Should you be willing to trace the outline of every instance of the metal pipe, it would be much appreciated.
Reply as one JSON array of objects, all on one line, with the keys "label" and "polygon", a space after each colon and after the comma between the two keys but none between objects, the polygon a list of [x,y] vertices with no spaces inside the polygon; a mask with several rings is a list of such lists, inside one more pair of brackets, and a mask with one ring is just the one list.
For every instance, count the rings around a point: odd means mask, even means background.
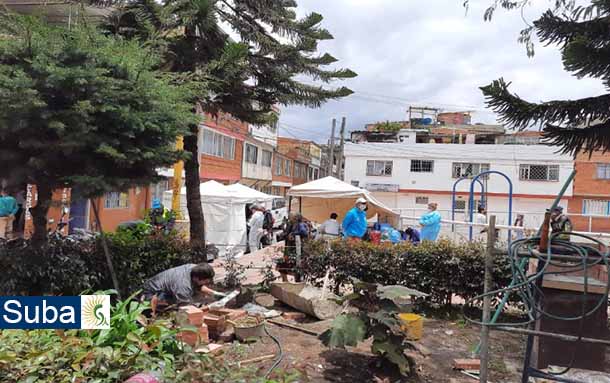
[{"label": "metal pipe", "polygon": [[488,293],[492,288],[493,280],[492,275],[493,271],[495,235],[495,231],[496,215],[489,216],[489,223],[487,235],[487,248],[485,261],[484,290],[482,321],[483,324],[481,330],[480,374],[479,378],[481,383],[487,383],[489,360],[489,335],[490,327],[485,324],[490,320],[491,302],[491,297]]},{"label": "metal pipe", "polygon": [[589,343],[602,344],[610,346],[610,340],[599,339],[591,338],[586,338],[584,337],[580,338],[576,336],[556,333],[552,333],[541,331],[521,328],[504,326],[492,326],[491,328],[498,331],[515,333],[527,335],[538,336],[542,336],[560,339],[565,341],[572,342],[582,342]]}]

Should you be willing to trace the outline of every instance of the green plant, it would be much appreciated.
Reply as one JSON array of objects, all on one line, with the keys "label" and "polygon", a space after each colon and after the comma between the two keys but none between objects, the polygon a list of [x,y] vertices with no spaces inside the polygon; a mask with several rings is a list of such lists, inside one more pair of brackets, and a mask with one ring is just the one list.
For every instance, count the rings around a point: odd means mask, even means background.
[{"label": "green plant", "polygon": [[[15,330],[5,330],[0,333],[0,380],[4,382],[40,382],[59,383],[78,382],[107,383],[126,380],[129,376],[142,371],[161,371],[169,379],[173,379],[176,375],[175,357],[184,353],[175,337],[176,332],[168,321],[146,319],[141,313],[148,308],[147,304],[135,301],[131,297],[123,301],[116,301],[111,310],[111,330],[33,330],[29,331]],[[105,291],[97,294],[109,294],[113,291]]]},{"label": "green plant", "polygon": [[246,265],[239,263],[236,256],[233,252],[229,251],[226,255],[223,264],[222,264],[225,271],[225,274],[223,282],[225,287],[233,289],[240,286],[245,279],[246,278],[245,273],[248,268]]},{"label": "green plant", "polygon": [[326,346],[344,348],[348,346],[356,346],[361,342],[369,338],[373,339],[371,351],[396,365],[404,376],[416,374],[415,361],[406,355],[405,350],[415,348],[410,342],[406,340],[397,315],[404,312],[410,312],[410,297],[426,297],[424,293],[401,286],[384,286],[377,284],[367,283],[353,279],[352,284],[354,292],[340,299],[339,303],[343,304],[347,302],[349,306],[357,310],[342,314],[334,319],[330,329],[319,336]]},{"label": "green plant", "polygon": [[[352,243],[344,241],[333,241],[328,248],[322,241],[309,241],[305,243],[302,274],[314,284],[320,285],[328,269],[332,270],[332,282],[337,292],[343,286],[350,283],[352,277],[366,282],[387,285],[397,285],[410,286],[429,295],[425,302],[450,306],[452,295],[458,295],[465,299],[472,298],[482,293],[484,281],[484,249],[482,243],[455,243],[448,240],[441,240],[434,242],[427,241],[416,246],[406,243],[396,245],[386,244],[378,245],[365,242]],[[494,260],[493,278],[495,287],[505,286],[510,282],[512,275],[508,258],[504,255],[497,255]]]},{"label": "green plant", "polygon": [[[6,272],[0,273],[0,295],[18,295],[29,294],[34,295],[49,294],[76,295],[85,290],[103,290],[113,286],[107,269],[100,238],[76,241],[71,239],[54,238],[42,247],[36,247],[27,242],[18,247],[12,247],[8,244],[0,242],[0,266]],[[164,270],[187,263],[197,263],[206,261],[205,251],[194,249],[185,241],[176,235],[147,235],[141,231],[121,230],[107,237],[123,296],[127,296],[140,288],[145,280]]]}]

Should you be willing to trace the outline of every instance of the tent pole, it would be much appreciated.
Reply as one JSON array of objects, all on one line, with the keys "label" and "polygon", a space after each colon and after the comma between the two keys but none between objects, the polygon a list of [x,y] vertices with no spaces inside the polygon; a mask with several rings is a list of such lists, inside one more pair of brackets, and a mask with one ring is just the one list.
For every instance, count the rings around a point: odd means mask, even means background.
[{"label": "tent pole", "polygon": [[291,212],[291,208],[292,196],[287,197],[289,198],[288,205],[288,212],[287,214],[289,218]]},{"label": "tent pole", "polygon": [[299,197],[299,213],[302,214],[302,197]]}]

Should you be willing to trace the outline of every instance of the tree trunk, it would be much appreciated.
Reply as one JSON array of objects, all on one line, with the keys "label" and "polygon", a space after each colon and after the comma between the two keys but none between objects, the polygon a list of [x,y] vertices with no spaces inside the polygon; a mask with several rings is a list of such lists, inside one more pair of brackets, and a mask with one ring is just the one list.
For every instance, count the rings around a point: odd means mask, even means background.
[{"label": "tree trunk", "polygon": [[36,206],[31,209],[32,219],[33,220],[34,232],[31,238],[33,245],[39,247],[47,243],[47,215],[52,202],[52,197],[53,189],[48,184],[40,183],[36,185],[37,195],[37,201]]},{"label": "tree trunk", "polygon": [[190,222],[190,242],[192,246],[205,248],[205,229],[203,212],[201,205],[199,168],[198,147],[198,126],[195,125],[191,127],[191,134],[184,137],[184,150],[190,154],[190,158],[185,161],[184,170],[185,168],[185,178],[187,206]]}]

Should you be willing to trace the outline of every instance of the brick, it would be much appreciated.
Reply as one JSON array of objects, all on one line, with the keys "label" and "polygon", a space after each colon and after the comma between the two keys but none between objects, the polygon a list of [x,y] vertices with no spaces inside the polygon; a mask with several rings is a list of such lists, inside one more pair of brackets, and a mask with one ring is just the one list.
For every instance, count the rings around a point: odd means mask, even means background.
[{"label": "brick", "polygon": [[287,320],[298,321],[300,321],[306,319],[306,314],[299,312],[286,312],[282,314],[282,317]]},{"label": "brick", "polygon": [[247,312],[245,310],[239,309],[234,309],[222,308],[220,309],[214,309],[210,311],[210,315],[211,314],[219,316],[224,316],[226,319],[234,321],[234,320],[247,316]]},{"label": "brick", "polygon": [[184,306],[179,309],[182,315],[186,315],[186,319],[189,324],[195,326],[201,326],[203,323],[204,312],[200,309],[194,306]]},{"label": "brick", "polygon": [[200,342],[204,343],[208,343],[209,341],[209,331],[207,326],[204,322],[198,329],[198,334]]},{"label": "brick", "polygon": [[453,367],[454,369],[463,370],[476,370],[476,371],[480,370],[480,360],[478,359],[454,359],[453,363]]},{"label": "brick", "polygon": [[191,347],[195,347],[198,343],[198,338],[199,336],[197,332],[191,331],[180,331],[177,335],[177,339],[191,346]]},{"label": "brick", "polygon": [[218,335],[222,333],[226,328],[225,316],[217,316],[209,313],[204,315],[203,319],[208,328],[210,335]]}]

